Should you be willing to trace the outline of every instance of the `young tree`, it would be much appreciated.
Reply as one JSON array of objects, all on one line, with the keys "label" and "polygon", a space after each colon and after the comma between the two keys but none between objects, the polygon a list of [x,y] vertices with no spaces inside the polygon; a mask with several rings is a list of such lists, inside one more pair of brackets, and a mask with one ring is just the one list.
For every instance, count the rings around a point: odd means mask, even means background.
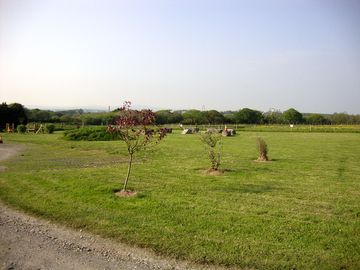
[{"label": "young tree", "polygon": [[116,135],[119,139],[124,141],[126,145],[127,150],[129,157],[127,174],[124,183],[123,188],[121,192],[124,194],[128,194],[127,187],[128,182],[131,171],[133,159],[135,153],[142,150],[146,148],[152,144],[157,144],[160,140],[164,138],[165,134],[165,130],[161,129],[160,128],[157,132],[147,127],[155,123],[155,113],[150,110],[135,110],[131,109],[131,102],[126,101],[119,111],[119,117],[116,121],[116,125],[111,125],[108,127],[108,131]]},{"label": "young tree", "polygon": [[204,133],[203,132],[200,136],[201,140],[204,144],[206,147],[208,151],[208,156],[211,163],[211,167],[208,172],[215,171],[219,171],[219,167],[221,163],[221,143],[222,135],[215,131],[208,131]]}]

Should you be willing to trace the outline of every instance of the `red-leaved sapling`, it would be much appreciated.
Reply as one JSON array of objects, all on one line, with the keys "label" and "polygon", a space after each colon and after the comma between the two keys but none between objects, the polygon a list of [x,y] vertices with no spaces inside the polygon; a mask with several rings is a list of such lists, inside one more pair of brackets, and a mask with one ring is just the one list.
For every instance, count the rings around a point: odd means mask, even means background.
[{"label": "red-leaved sapling", "polygon": [[123,189],[116,195],[123,196],[130,196],[137,193],[126,190],[131,172],[133,159],[135,154],[136,153],[147,148],[148,146],[156,144],[163,139],[166,134],[166,129],[158,129],[156,130],[149,128],[155,124],[155,113],[150,110],[137,110],[131,109],[131,102],[125,101],[123,105],[119,110],[119,116],[114,125],[108,125],[108,131],[115,135],[120,140],[124,141],[129,157],[127,174],[123,185]]}]

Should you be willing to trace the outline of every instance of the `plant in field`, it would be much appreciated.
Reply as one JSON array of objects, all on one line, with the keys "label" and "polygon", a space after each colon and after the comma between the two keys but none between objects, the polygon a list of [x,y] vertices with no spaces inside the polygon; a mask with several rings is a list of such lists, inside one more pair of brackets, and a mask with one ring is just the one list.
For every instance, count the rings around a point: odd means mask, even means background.
[{"label": "plant in field", "polygon": [[51,134],[55,131],[55,125],[53,124],[47,124],[46,123],[45,128],[46,133]]},{"label": "plant in field", "polygon": [[267,144],[263,138],[259,137],[257,139],[257,143],[259,154],[258,161],[267,161],[269,160],[267,154],[268,156],[268,148]]},{"label": "plant in field", "polygon": [[17,132],[20,133],[25,133],[26,131],[26,126],[24,125],[18,125],[17,128]]},{"label": "plant in field", "polygon": [[148,127],[155,124],[155,113],[150,110],[135,110],[131,109],[131,102],[125,101],[123,105],[119,110],[119,116],[117,120],[115,125],[110,125],[108,128],[108,132],[112,133],[121,140],[125,142],[127,151],[129,156],[128,167],[126,178],[125,177],[122,193],[127,194],[127,186],[129,178],[131,171],[134,154],[137,152],[145,149],[149,146],[153,144],[157,144],[166,134],[164,129],[160,129],[155,131]]},{"label": "plant in field", "polygon": [[208,157],[211,163],[211,166],[210,171],[218,171],[221,161],[221,143],[222,135],[215,131],[208,131],[200,134],[200,138],[201,140],[204,144],[205,145],[208,152]]}]

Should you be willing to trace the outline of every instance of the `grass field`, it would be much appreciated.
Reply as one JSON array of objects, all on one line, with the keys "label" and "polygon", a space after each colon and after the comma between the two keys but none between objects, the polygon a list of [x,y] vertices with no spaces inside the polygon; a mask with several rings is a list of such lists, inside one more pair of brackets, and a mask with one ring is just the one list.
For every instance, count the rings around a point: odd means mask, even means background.
[{"label": "grass field", "polygon": [[[60,133],[49,135],[34,135],[2,134],[6,143],[23,144],[25,148],[22,156],[1,163],[9,168],[0,174],[0,198],[9,204],[68,226],[78,228],[142,247],[148,247],[160,254],[201,263],[218,264],[243,268],[274,269],[360,269],[360,135],[355,133],[240,132],[237,136],[223,139],[223,168],[226,172],[220,176],[206,176],[202,172],[210,166],[204,149],[197,135],[171,134],[154,150],[143,153],[136,158],[129,186],[139,192],[138,197],[120,198],[114,196],[114,190],[120,189],[127,169],[126,151],[122,142],[73,142],[63,140]],[[271,162],[265,163],[253,162],[257,158],[255,139],[261,135],[268,143]]]}]

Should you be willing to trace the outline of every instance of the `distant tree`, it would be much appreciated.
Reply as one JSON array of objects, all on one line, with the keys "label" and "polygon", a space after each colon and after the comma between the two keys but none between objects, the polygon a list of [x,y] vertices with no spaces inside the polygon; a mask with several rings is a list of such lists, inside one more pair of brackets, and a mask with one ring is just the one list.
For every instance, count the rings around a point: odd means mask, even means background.
[{"label": "distant tree", "polygon": [[51,122],[52,115],[53,116],[55,116],[55,113],[51,111],[48,110],[32,109],[31,110],[27,109],[26,112],[27,117],[29,121],[34,122]]},{"label": "distant tree", "polygon": [[204,124],[206,123],[206,119],[204,114],[201,111],[193,109],[192,110],[188,110],[182,114],[183,118],[183,119],[182,123],[185,124],[197,125],[198,124]]},{"label": "distant tree", "polygon": [[224,119],[224,123],[231,124],[236,123],[236,117],[234,112],[233,112],[227,111],[229,112],[225,112],[223,113]]},{"label": "distant tree", "polygon": [[262,112],[256,110],[248,109],[250,108],[245,108],[240,110],[235,114],[235,118],[237,123],[246,124],[258,124],[262,123],[263,119],[263,117]]},{"label": "distant tree", "polygon": [[284,120],[291,124],[301,124],[303,122],[303,118],[302,114],[293,108],[291,108],[283,112]]},{"label": "distant tree", "polygon": [[27,124],[28,120],[26,114],[24,106],[18,103],[15,103],[8,105],[6,103],[2,103],[0,106],[0,128],[4,128],[6,125],[6,123],[13,124],[15,125],[15,127],[20,124]]},{"label": "distant tree", "polygon": [[22,124],[26,125],[27,123],[27,118],[25,109],[23,105],[18,103],[13,103],[8,106],[9,110],[10,118],[10,122],[15,124],[15,126]]},{"label": "distant tree", "polygon": [[205,119],[208,124],[223,124],[225,122],[225,118],[221,113],[216,110],[211,110],[207,111],[204,111],[203,114]]},{"label": "distant tree", "polygon": [[311,114],[307,116],[306,115],[305,119],[308,124],[315,125],[322,125],[330,123],[328,122],[330,121],[323,116],[324,115],[318,114]]},{"label": "distant tree", "polygon": [[359,126],[360,122],[360,115],[352,115],[352,123],[354,124],[358,124]]},{"label": "distant tree", "polygon": [[160,110],[155,113],[156,123],[157,124],[161,125],[168,124],[180,123],[183,119],[181,113],[177,112],[173,112],[170,110]]},{"label": "distant tree", "polygon": [[60,122],[69,124],[73,124],[75,122],[73,118],[74,117],[72,117],[69,115],[61,115],[63,116],[59,117]]},{"label": "distant tree", "polygon": [[268,124],[283,124],[285,122],[282,111],[277,110],[271,110],[267,112],[266,112],[263,114],[264,118],[264,122]]},{"label": "distant tree", "polygon": [[118,118],[118,113],[114,112],[108,112],[106,113],[85,113],[81,115],[77,116],[72,116],[74,117],[78,117],[84,125],[108,125],[114,123],[115,123],[117,116]]},{"label": "distant tree", "polygon": [[153,131],[147,127],[155,124],[155,114],[150,110],[143,110],[141,111],[130,109],[131,103],[126,101],[119,111],[119,117],[116,121],[116,125],[110,125],[107,130],[112,133],[125,142],[127,151],[129,156],[128,167],[126,178],[125,177],[123,188],[119,195],[125,196],[132,193],[127,191],[127,186],[132,166],[133,158],[136,153],[147,148],[151,144],[156,144],[165,136],[165,132],[161,129],[157,132]]},{"label": "distant tree", "polygon": [[10,122],[9,119],[10,118],[8,105],[4,102],[0,104],[0,130],[6,127],[6,123],[8,123]]},{"label": "distant tree", "polygon": [[51,122],[54,123],[59,123],[60,121],[60,117],[59,116],[55,114],[55,116],[54,114],[51,118]]},{"label": "distant tree", "polygon": [[333,124],[351,124],[351,116],[346,113],[335,113],[330,117],[332,125]]}]

